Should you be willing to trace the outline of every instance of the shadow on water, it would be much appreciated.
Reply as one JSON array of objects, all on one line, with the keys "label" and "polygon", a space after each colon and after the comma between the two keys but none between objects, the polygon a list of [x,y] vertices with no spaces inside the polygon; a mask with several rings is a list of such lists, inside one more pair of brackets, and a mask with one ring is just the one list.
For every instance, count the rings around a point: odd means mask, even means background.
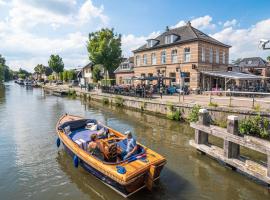
[{"label": "shadow on water", "polygon": [[[56,160],[60,167],[60,168],[66,175],[70,180],[70,182],[75,184],[82,192],[86,194],[92,199],[125,199],[93,176],[80,167],[77,169],[73,166],[71,157],[66,153],[64,149],[60,149],[58,153]],[[178,175],[169,169],[165,167],[164,172],[165,170],[166,176],[161,176],[161,179],[157,183],[151,192],[146,189],[143,189],[129,198],[130,199],[151,199],[155,200],[164,199],[170,199],[174,197],[174,195],[181,196],[181,192],[185,190],[189,185],[188,181]],[[168,181],[175,187],[171,187],[163,183]]]}]

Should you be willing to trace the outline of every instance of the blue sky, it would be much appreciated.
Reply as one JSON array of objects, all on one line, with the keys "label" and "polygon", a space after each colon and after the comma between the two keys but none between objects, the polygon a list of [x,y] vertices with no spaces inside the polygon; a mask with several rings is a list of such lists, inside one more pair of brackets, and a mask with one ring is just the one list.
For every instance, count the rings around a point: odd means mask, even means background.
[{"label": "blue sky", "polygon": [[224,1],[198,0],[181,1],[171,0],[52,0],[0,0],[0,52],[7,60],[7,62],[11,68],[16,69],[20,67],[30,70],[36,65],[40,63],[47,65],[48,59],[51,53],[56,53],[63,57],[66,68],[71,68],[84,65],[89,61],[87,56],[86,45],[87,37],[89,32],[95,31],[103,27],[114,27],[117,32],[122,34],[122,48],[124,56],[132,55],[132,50],[143,44],[146,39],[156,36],[165,30],[165,26],[174,27],[183,26],[189,19],[193,26],[221,41],[232,46],[230,50],[230,59],[234,59],[239,57],[260,56],[264,58],[270,54],[270,51],[263,51],[258,48],[258,42],[260,38],[266,38],[270,39],[270,1],[264,0],[257,1],[229,0]]}]

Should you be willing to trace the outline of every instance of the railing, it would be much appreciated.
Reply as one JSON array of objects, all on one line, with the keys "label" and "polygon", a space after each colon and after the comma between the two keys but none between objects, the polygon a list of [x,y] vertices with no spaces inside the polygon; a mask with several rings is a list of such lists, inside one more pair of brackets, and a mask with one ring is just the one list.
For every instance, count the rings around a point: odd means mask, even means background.
[{"label": "railing", "polygon": [[[253,108],[257,105],[255,104],[258,103],[258,105],[265,104],[270,104],[270,93],[254,92],[250,92],[230,91],[206,91],[202,93],[205,94],[209,95],[209,104],[211,104],[217,102],[226,100],[225,101],[225,105],[229,106],[229,107],[233,106],[233,101],[238,103],[243,102],[250,102],[251,104],[251,108]],[[269,100],[264,99],[267,95],[269,98]],[[240,104],[236,104],[236,106],[238,105]]]},{"label": "railing", "polygon": [[[196,123],[191,123],[190,126],[195,129],[195,140],[190,140],[190,145],[194,147],[198,150],[215,158],[225,163],[230,166],[234,169],[238,169],[243,172],[260,180],[270,185],[270,142],[265,140],[250,136],[242,136],[238,134],[238,116],[228,116],[227,123],[227,129],[222,128],[215,126],[211,126],[209,123],[209,115],[207,109],[201,109],[199,112],[199,121]],[[266,165],[255,162],[240,155],[240,146],[246,147],[248,149],[254,150],[263,154],[267,154],[267,163]],[[212,144],[208,143],[208,134],[223,139],[223,149]]]}]

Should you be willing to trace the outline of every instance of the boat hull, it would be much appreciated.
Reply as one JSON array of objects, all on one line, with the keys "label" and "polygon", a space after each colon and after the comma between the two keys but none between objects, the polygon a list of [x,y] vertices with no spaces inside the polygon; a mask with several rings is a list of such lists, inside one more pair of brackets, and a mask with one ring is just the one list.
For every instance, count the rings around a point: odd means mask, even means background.
[{"label": "boat hull", "polygon": [[[90,161],[91,159],[89,155],[85,156],[86,153],[82,150],[78,149],[78,147],[74,146],[73,143],[63,132],[56,129],[60,140],[64,147],[66,151],[73,159],[76,154],[79,160],[78,164],[91,174],[115,191],[124,197],[127,197],[135,193],[141,189],[145,187],[149,188],[147,183],[150,182],[151,187],[156,180],[159,179],[160,174],[164,165],[165,165],[166,161],[164,158],[159,159],[154,162],[150,162],[150,160],[148,164],[143,164],[139,161],[124,165],[126,166],[130,165],[134,167],[139,165],[140,166],[144,165],[145,167],[141,168],[141,170],[136,172],[133,176],[126,180],[120,180],[119,178],[115,178],[116,175],[122,177],[118,174],[112,175],[115,171],[117,165],[109,165],[106,169],[106,165],[104,162],[102,165],[101,171],[99,167],[100,162],[94,160]],[[155,169],[153,174],[150,169],[153,165]],[[147,152],[149,151],[152,156],[154,152],[148,149]],[[109,169],[113,169],[113,173]],[[59,121],[57,127],[60,124]],[[111,129],[110,131],[115,131]],[[156,154],[156,156],[160,155]],[[151,157],[148,158],[151,159]]]}]

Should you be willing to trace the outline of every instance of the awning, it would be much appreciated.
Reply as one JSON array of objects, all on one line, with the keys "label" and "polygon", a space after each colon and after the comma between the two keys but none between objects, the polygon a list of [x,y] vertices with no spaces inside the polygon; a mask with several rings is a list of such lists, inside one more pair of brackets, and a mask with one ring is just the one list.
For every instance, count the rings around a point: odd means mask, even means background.
[{"label": "awning", "polygon": [[206,75],[218,77],[233,79],[240,80],[260,80],[266,78],[268,77],[259,76],[251,74],[249,74],[238,72],[226,71],[228,72],[214,71],[201,71],[201,73]]},{"label": "awning", "polygon": [[160,79],[165,80],[170,80],[174,78],[168,77],[162,77],[154,76],[148,77],[150,76],[146,77],[133,77],[133,80],[147,80],[151,81]]}]

